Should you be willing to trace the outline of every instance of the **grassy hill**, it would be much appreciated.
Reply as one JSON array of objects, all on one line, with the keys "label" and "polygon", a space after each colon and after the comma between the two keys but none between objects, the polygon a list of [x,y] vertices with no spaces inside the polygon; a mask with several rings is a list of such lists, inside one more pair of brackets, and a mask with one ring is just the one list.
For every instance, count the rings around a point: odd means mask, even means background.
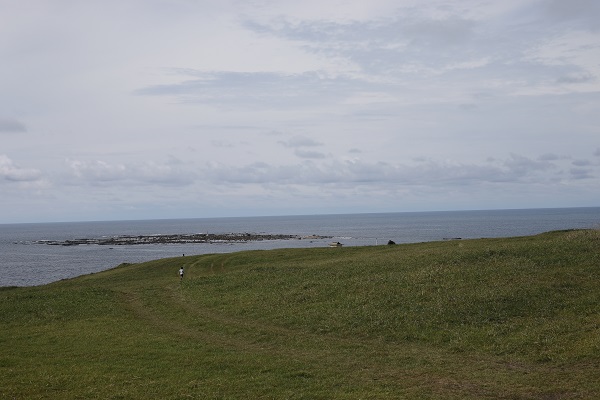
[{"label": "grassy hill", "polygon": [[[78,398],[139,399],[284,399],[589,399],[600,398],[600,232],[596,230],[559,231],[523,238],[465,240],[386,246],[271,250],[172,258],[137,264],[123,264],[112,270],[42,286],[0,289],[0,399]],[[177,271],[182,264],[187,272],[181,283]]]}]

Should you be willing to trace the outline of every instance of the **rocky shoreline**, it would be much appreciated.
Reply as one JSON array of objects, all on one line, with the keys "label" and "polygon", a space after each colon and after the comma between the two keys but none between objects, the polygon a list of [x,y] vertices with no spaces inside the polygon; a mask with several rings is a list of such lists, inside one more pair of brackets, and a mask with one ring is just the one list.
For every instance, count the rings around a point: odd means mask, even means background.
[{"label": "rocky shoreline", "polygon": [[321,239],[330,238],[327,236],[316,236],[318,235],[305,236],[278,234],[246,233],[237,233],[215,234],[201,233],[199,234],[179,234],[157,235],[122,235],[110,237],[94,238],[88,238],[61,240],[39,240],[34,242],[37,244],[70,246],[83,245],[109,245],[114,246],[129,245],[152,244],[173,244],[208,243],[237,243],[253,241],[273,240],[312,239]]}]

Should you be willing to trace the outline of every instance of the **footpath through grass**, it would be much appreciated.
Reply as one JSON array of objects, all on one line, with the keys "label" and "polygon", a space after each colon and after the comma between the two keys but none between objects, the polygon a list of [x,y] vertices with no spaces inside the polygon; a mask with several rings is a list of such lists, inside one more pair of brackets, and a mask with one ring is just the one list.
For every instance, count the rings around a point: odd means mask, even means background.
[{"label": "footpath through grass", "polygon": [[[174,258],[121,266],[108,271],[38,287],[0,289],[0,399],[148,399],[392,399],[600,399],[600,231],[592,230],[555,232],[524,238],[465,240],[389,246],[271,250]],[[181,283],[176,272],[182,264],[187,272]]]}]

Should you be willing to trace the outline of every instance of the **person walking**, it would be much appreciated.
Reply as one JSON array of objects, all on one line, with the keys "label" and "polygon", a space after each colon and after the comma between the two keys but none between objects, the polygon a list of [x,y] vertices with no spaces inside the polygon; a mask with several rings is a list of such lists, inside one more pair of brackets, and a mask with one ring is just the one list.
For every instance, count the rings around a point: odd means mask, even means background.
[{"label": "person walking", "polygon": [[180,280],[182,280],[184,276],[184,270],[183,265],[181,268],[180,266],[179,272]]}]

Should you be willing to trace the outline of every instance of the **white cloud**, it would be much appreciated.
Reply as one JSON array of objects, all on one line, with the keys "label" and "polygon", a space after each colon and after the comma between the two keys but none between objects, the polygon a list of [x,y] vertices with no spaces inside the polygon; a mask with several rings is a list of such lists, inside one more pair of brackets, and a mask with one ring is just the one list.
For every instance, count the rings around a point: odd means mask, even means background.
[{"label": "white cloud", "polygon": [[155,85],[136,90],[134,94],[148,96],[170,96],[182,103],[200,103],[213,107],[271,108],[288,108],[314,106],[315,102],[324,103],[337,102],[361,86],[361,82],[343,78],[331,78],[321,75],[317,72],[310,72],[299,74],[287,74],[267,72],[223,72],[215,73],[193,72],[187,71],[186,75],[191,74],[191,78],[172,84]]},{"label": "white cloud", "polygon": [[0,118],[0,133],[17,133],[26,132],[26,125],[21,122],[15,119],[9,118]]},{"label": "white cloud", "polygon": [[571,0],[567,2],[559,0],[544,0],[541,3],[543,9],[549,17],[558,22],[569,23],[576,22],[583,23],[583,26],[587,28],[596,30],[600,28],[600,4],[594,0]]},{"label": "white cloud", "polygon": [[307,150],[303,149],[297,149],[293,152],[297,157],[307,159],[322,159],[326,158],[326,155],[320,152]]},{"label": "white cloud", "polygon": [[280,141],[279,143],[286,147],[292,147],[290,148],[301,147],[311,147],[322,146],[322,144],[310,138],[303,136],[295,136],[286,141]]},{"label": "white cloud", "polygon": [[9,157],[3,154],[0,154],[0,182],[32,182],[41,180],[42,176],[41,172],[39,170],[32,168],[23,168],[14,163]]},{"label": "white cloud", "polygon": [[546,159],[540,162],[524,156],[512,154],[508,159],[480,163],[442,162],[426,159],[419,159],[410,164],[405,164],[384,162],[372,163],[357,161],[326,161],[322,163],[307,161],[298,164],[272,165],[263,162],[234,168],[220,164],[213,164],[200,174],[215,183],[222,182],[237,184],[289,184],[315,186],[325,184],[345,186],[351,184],[395,184],[420,186],[451,185],[473,185],[510,183],[550,182],[567,178],[561,177],[561,164],[559,158]]},{"label": "white cloud", "polygon": [[148,185],[167,186],[178,186],[187,185],[194,181],[195,174],[192,170],[181,165],[180,161],[172,159],[165,163],[149,162],[145,162],[141,164],[110,163],[99,160],[90,161],[66,160],[73,176],[79,181],[70,184],[101,185],[116,185],[129,187],[134,186],[144,186]]}]

